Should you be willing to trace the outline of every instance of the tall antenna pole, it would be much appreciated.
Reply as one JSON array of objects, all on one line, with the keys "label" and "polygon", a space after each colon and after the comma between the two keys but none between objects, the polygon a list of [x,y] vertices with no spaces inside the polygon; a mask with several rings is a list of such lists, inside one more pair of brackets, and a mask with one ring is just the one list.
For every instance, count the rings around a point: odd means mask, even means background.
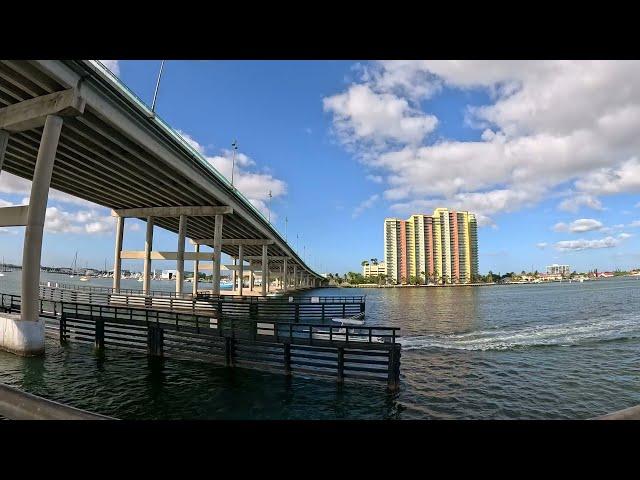
[{"label": "tall antenna pole", "polygon": [[273,191],[269,190],[269,195],[268,193],[269,199],[268,216],[268,220],[270,224],[270,212],[271,206],[272,192]]},{"label": "tall antenna pole", "polygon": [[236,139],[232,143],[233,154],[232,158],[232,162],[231,183],[232,188],[234,183],[234,178],[235,162],[236,152],[238,148],[238,144]]},{"label": "tall antenna pole", "polygon": [[288,219],[285,215],[285,242],[287,242],[287,227]]},{"label": "tall antenna pole", "polygon": [[166,60],[162,60],[158,76],[154,94],[151,109],[153,114],[155,114],[155,108],[158,91],[161,78],[163,72],[163,68],[165,61]]}]

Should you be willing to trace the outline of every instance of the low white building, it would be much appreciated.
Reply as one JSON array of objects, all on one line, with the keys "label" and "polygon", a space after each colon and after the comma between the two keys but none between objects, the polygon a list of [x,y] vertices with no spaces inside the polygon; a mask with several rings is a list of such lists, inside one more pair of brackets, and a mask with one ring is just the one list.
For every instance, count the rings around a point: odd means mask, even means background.
[{"label": "low white building", "polygon": [[376,264],[368,263],[363,266],[363,277],[376,277],[379,275],[386,275],[386,266],[385,262],[380,262]]},{"label": "low white building", "polygon": [[163,280],[170,280],[174,279],[177,275],[177,270],[163,270],[160,278]]},{"label": "low white building", "polygon": [[570,267],[569,265],[565,265],[553,264],[554,265],[547,266],[547,274],[560,275],[569,275],[571,274]]}]

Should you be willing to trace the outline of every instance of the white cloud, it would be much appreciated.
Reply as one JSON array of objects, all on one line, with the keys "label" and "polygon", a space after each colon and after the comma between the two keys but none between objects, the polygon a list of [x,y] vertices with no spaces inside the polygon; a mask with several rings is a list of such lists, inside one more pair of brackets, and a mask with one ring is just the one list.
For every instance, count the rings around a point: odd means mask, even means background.
[{"label": "white cloud", "polygon": [[541,243],[537,243],[536,246],[538,248],[543,249],[548,246],[548,243],[544,242],[539,242]]},{"label": "white cloud", "polygon": [[366,179],[379,184],[383,182],[383,177],[379,175],[374,175],[370,174],[365,177]]},{"label": "white cloud", "polygon": [[387,93],[375,93],[369,85],[353,85],[344,93],[323,99],[324,111],[334,113],[334,126],[341,140],[348,144],[363,140],[381,148],[386,142],[396,142],[417,144],[423,140],[426,135],[434,129],[437,123],[436,116],[425,114],[416,109],[411,107],[408,101],[395,95]]},{"label": "white cloud", "polygon": [[48,207],[46,213],[44,231],[50,233],[95,234],[109,233],[114,230],[115,219],[109,215],[107,209],[103,209],[103,213],[97,210],[70,212],[62,210],[56,207]]},{"label": "white cloud", "polygon": [[[208,156],[204,153],[206,148],[186,133],[179,131],[183,138],[209,162],[216,170],[230,181],[233,169],[233,183],[235,188],[248,198],[250,202],[267,217],[269,216],[269,191],[273,198],[283,197],[287,191],[287,186],[285,182],[272,176],[271,174],[252,171],[256,166],[256,162],[244,153],[236,152],[235,161],[235,168],[233,168],[233,151],[229,150],[223,150],[222,155]],[[277,216],[271,209],[271,219],[272,223],[277,220]]]},{"label": "white cloud", "polygon": [[[536,204],[570,185],[573,194],[558,205],[559,209],[576,212],[581,207],[603,210],[598,196],[640,191],[640,135],[640,61],[402,61],[398,62],[378,62],[364,68],[360,79],[343,92],[324,99],[324,109],[333,113],[334,127],[365,165],[377,167],[390,187],[383,196],[390,202],[456,204],[485,216],[518,210]],[[433,116],[421,107],[419,101],[437,94],[444,88],[486,90],[491,99],[486,105],[468,105],[466,112],[468,124],[483,131],[481,140],[467,141],[440,139],[429,144],[426,137],[438,124],[434,121],[409,128],[402,125],[402,119],[425,119]]]},{"label": "white cloud", "polygon": [[119,76],[120,72],[120,68],[119,65],[118,60],[100,60],[101,63],[117,76]]},{"label": "white cloud", "polygon": [[365,200],[360,203],[354,210],[352,214],[352,218],[356,218],[367,209],[372,208],[379,198],[379,194],[374,194]]},{"label": "white cloud", "polygon": [[628,228],[629,227],[633,228],[640,227],[640,220],[635,220],[628,224]]},{"label": "white cloud", "polygon": [[[16,194],[29,195],[31,190],[31,181],[22,178],[11,174],[7,172],[2,172],[0,175],[0,193]],[[89,208],[101,208],[96,204],[80,198],[59,191],[54,189],[49,189],[49,199],[69,204],[73,204]],[[24,200],[28,203],[28,198]]]},{"label": "white cloud", "polygon": [[581,233],[590,231],[599,230],[603,229],[603,225],[601,222],[594,219],[578,219],[568,224],[561,222],[554,225],[553,230],[557,232],[564,232]]},{"label": "white cloud", "polygon": [[576,213],[582,206],[601,211],[604,210],[600,201],[595,197],[591,195],[587,194],[578,194],[573,196],[562,201],[558,206],[558,209],[571,212]]},{"label": "white cloud", "polygon": [[623,232],[618,235],[618,238],[622,239],[626,239],[631,237],[634,235],[626,233]]},{"label": "white cloud", "polygon": [[584,240],[586,239],[560,241],[555,244],[556,249],[563,251],[578,251],[588,249],[592,249],[611,248],[617,246],[620,241],[613,237],[609,236],[602,239],[594,240]]}]

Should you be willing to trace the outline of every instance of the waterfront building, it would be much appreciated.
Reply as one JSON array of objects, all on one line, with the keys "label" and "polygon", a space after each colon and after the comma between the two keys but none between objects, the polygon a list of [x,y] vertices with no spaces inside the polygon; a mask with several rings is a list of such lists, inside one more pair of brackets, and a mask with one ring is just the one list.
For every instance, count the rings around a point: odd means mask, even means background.
[{"label": "waterfront building", "polygon": [[552,274],[566,276],[570,275],[571,271],[570,270],[570,266],[568,265],[562,265],[554,264],[546,267],[547,270],[547,274]]},{"label": "waterfront building", "polygon": [[177,275],[178,271],[176,270],[163,270],[160,277],[163,280],[168,280],[175,279]]},{"label": "waterfront building", "polygon": [[474,214],[466,211],[455,211],[444,208],[436,208],[432,215],[414,214],[407,220],[387,218],[384,223],[384,252],[387,278],[393,283],[409,283],[412,278],[418,278],[420,283],[469,283],[475,280],[478,273],[477,222]]},{"label": "waterfront building", "polygon": [[367,262],[363,266],[363,277],[376,277],[379,275],[387,275],[386,266],[385,262],[372,263]]}]

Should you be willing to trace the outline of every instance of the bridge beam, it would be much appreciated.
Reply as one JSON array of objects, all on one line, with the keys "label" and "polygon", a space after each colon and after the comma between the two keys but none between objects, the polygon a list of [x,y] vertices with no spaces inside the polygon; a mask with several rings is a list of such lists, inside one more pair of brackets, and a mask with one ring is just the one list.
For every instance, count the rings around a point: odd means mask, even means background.
[{"label": "bridge beam", "polygon": [[[273,239],[222,239],[221,245],[226,246],[254,246],[271,245],[275,243]],[[192,243],[196,243],[204,245],[210,245],[214,244],[215,239],[211,238],[205,238],[199,239],[192,240]]]},{"label": "bridge beam", "polygon": [[45,125],[48,118],[52,116],[59,117],[81,115],[84,111],[86,101],[81,97],[75,89],[69,89],[64,91],[52,93],[10,105],[0,109],[0,130],[12,132],[19,132],[33,129]]},{"label": "bridge beam", "polygon": [[0,130],[0,173],[2,170],[6,149],[8,142],[10,134],[9,132],[4,130]]},{"label": "bridge beam", "polygon": [[[199,216],[214,216],[224,214],[233,214],[233,209],[228,206],[178,206],[174,207],[148,207],[124,209],[118,209],[112,210],[111,215],[115,217],[137,218],[154,217],[175,217],[186,216],[190,217]],[[198,243],[205,243],[203,242],[195,242]]]}]

